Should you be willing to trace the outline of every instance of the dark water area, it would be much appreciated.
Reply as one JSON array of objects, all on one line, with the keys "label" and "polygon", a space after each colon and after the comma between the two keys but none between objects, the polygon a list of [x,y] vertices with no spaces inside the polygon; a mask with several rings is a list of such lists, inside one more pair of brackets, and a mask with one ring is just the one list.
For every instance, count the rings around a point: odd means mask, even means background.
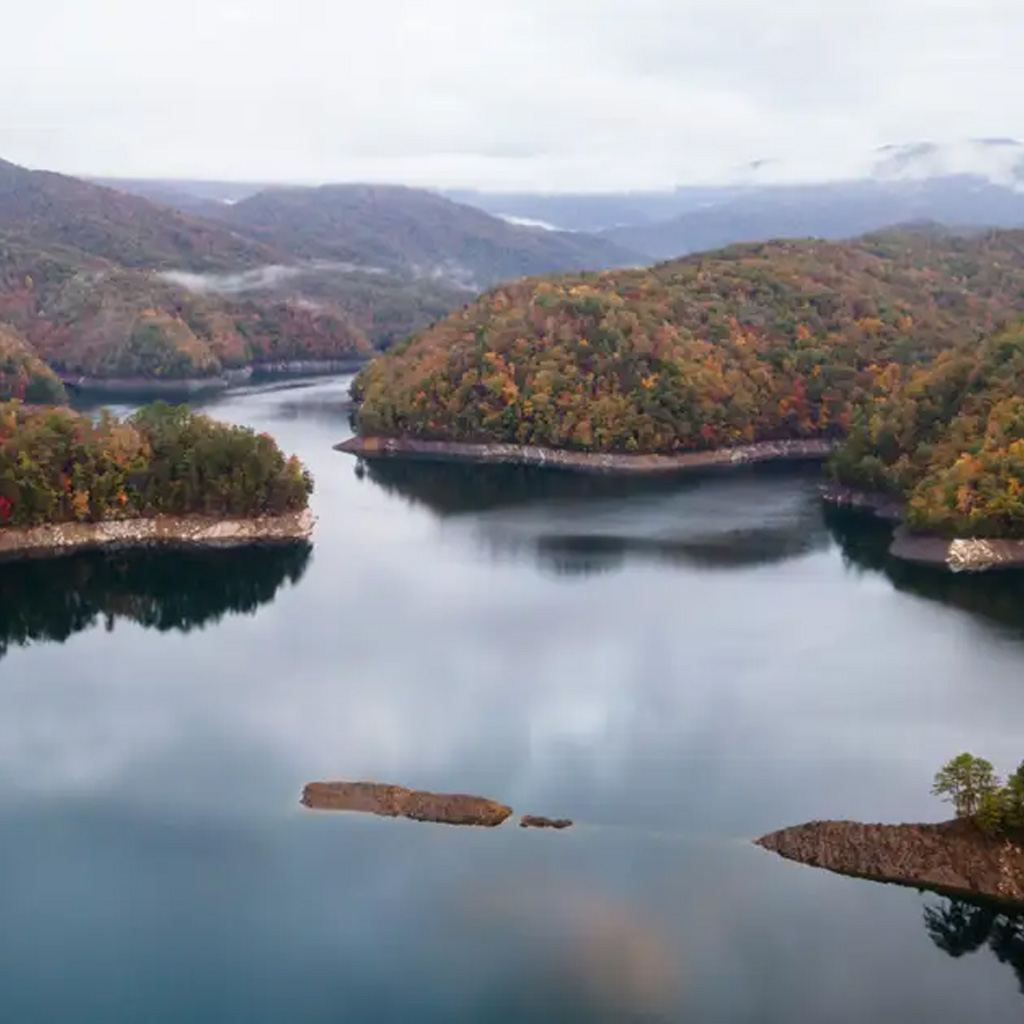
[{"label": "dark water area", "polygon": [[[934,821],[945,813],[927,791],[938,764],[965,748],[1012,769],[1024,756],[1024,576],[954,577],[890,562],[885,526],[820,508],[814,468],[762,468],[645,483],[519,470],[385,463],[363,467],[330,447],[347,435],[344,379],[231,392],[205,404],[211,414],[270,432],[309,463],[317,479],[313,549],[78,557],[1,569],[0,612],[0,1008],[2,1019],[37,1024],[319,1024],[329,1022],[695,1021],[761,1024],[1019,1021],[1024,1010],[1024,921],[1001,910],[840,877],[786,862],[750,845],[764,831],[818,817]],[[567,833],[465,829],[303,810],[297,801],[308,780],[365,779],[490,796],[523,812],[577,820]]]}]

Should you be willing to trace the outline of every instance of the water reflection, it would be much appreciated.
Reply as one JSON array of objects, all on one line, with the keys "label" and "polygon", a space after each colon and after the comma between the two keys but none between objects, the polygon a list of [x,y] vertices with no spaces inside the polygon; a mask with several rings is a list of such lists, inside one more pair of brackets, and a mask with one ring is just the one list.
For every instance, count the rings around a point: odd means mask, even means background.
[{"label": "water reflection", "polygon": [[828,534],[821,519],[816,490],[817,473],[809,469],[761,467],[672,478],[625,479],[621,477],[577,474],[534,468],[381,461],[370,463],[365,472],[376,485],[446,519],[472,518],[477,539],[499,557],[530,557],[546,570],[572,575],[616,570],[630,562],[644,561],[718,569],[778,563],[828,546]]},{"label": "water reflection", "polygon": [[8,564],[0,575],[0,658],[13,646],[23,646],[35,641],[63,641],[103,619],[109,631],[122,618],[159,631],[177,630],[184,632],[219,620],[227,613],[246,614],[272,601],[283,583],[298,583],[308,566],[312,546],[299,544],[262,548],[199,552],[141,552],[114,554],[93,553],[50,560]]},{"label": "water reflection", "polygon": [[929,935],[936,946],[951,957],[959,958],[986,948],[1002,963],[1007,964],[1013,971],[1024,995],[1024,912],[1005,908],[995,904],[977,904],[958,899],[945,899],[941,905],[926,907],[924,913],[925,925]]},{"label": "water reflection", "polygon": [[892,558],[888,552],[892,537],[892,527],[868,514],[825,508],[824,519],[848,567],[883,574],[897,590],[966,610],[1024,635],[1024,572],[1014,571],[979,574],[954,574],[943,569],[916,565]]}]

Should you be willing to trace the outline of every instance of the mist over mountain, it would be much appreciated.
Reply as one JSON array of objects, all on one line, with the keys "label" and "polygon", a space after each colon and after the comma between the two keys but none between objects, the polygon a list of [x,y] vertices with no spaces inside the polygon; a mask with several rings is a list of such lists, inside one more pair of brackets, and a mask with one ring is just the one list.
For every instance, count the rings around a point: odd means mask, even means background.
[{"label": "mist over mountain", "polygon": [[611,241],[583,235],[515,224],[428,191],[397,186],[356,184],[267,190],[220,209],[221,219],[256,238],[301,257],[337,260],[425,279],[439,279],[475,291],[504,280],[560,270],[611,268],[640,262],[636,254]]},{"label": "mist over mountain", "polygon": [[459,192],[451,195],[499,215],[538,219],[557,227],[595,232],[651,259],[663,259],[739,242],[781,237],[847,238],[906,221],[930,220],[951,227],[1016,227],[1024,225],[1024,144],[1009,138],[991,138],[944,144],[927,142],[887,146],[852,158],[845,167],[804,161],[763,159],[741,167],[717,186],[681,186],[672,191],[607,194],[550,194]]}]

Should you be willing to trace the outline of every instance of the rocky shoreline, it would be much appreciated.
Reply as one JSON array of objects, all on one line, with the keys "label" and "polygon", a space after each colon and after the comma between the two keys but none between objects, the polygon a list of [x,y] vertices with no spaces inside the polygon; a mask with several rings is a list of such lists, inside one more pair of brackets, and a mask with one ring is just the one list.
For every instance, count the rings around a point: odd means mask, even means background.
[{"label": "rocky shoreline", "polygon": [[368,360],[364,358],[323,360],[290,360],[255,362],[250,365],[226,369],[220,374],[207,377],[172,379],[142,377],[128,378],[107,378],[63,373],[58,375],[67,389],[93,397],[117,399],[146,397],[187,399],[221,392],[229,388],[244,385],[254,378],[310,376],[353,373],[365,366]]},{"label": "rocky shoreline", "polygon": [[486,798],[461,794],[444,794],[412,790],[396,785],[367,782],[315,782],[305,785],[301,801],[303,806],[315,810],[363,812],[385,817],[403,817],[415,821],[467,826],[496,827],[512,816],[512,808]]},{"label": "rocky shoreline", "polygon": [[256,376],[284,376],[325,375],[357,372],[369,362],[368,358],[291,360],[254,362],[251,367],[251,373]]},{"label": "rocky shoreline", "polygon": [[833,447],[831,442],[818,439],[791,440],[763,442],[731,448],[675,454],[642,454],[586,452],[517,444],[428,441],[411,438],[365,437],[356,436],[335,446],[336,450],[368,459],[401,458],[431,461],[453,461],[486,464],[509,464],[556,468],[587,472],[632,474],[636,475],[674,473],[686,470],[785,461],[819,461],[827,458]]},{"label": "rocky shoreline", "polygon": [[[981,572],[1002,569],[1024,568],[1024,539],[947,538],[936,535],[916,533],[899,524],[894,532],[889,552],[892,557],[914,564],[939,567],[955,572]],[[835,507],[867,512],[895,524],[902,523],[905,511],[903,503],[889,495],[862,491],[839,485],[829,485],[822,488],[822,498],[826,503]]]},{"label": "rocky shoreline", "polygon": [[253,372],[247,367],[242,369],[228,371],[220,375],[201,378],[168,379],[148,378],[101,378],[61,374],[60,379],[70,391],[87,395],[91,397],[116,399],[149,397],[154,398],[190,398],[220,392],[230,387],[246,383]]},{"label": "rocky shoreline", "polygon": [[973,897],[1024,905],[1024,835],[1014,839],[986,834],[969,821],[957,820],[938,824],[883,825],[844,821],[819,821],[783,829],[756,840],[756,845],[793,861],[850,876]]},{"label": "rocky shoreline", "polygon": [[253,518],[216,518],[192,516],[112,520],[96,523],[64,523],[31,527],[0,527],[0,561],[52,557],[94,549],[115,550],[129,548],[226,548],[243,546],[308,542],[312,535],[315,520],[311,511],[307,509],[301,512]]}]

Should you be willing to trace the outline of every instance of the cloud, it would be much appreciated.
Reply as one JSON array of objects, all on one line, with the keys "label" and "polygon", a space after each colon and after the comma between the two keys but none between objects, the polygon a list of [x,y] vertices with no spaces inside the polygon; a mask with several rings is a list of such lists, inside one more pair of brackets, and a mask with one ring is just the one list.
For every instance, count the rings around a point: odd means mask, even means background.
[{"label": "cloud", "polygon": [[374,5],[303,0],[284,5],[268,0],[183,0],[172,6],[145,0],[40,0],[7,13],[7,32],[17,41],[0,68],[0,89],[19,100],[0,128],[0,153],[19,161],[76,172],[313,181],[383,179],[423,184],[543,188],[649,187],[712,178],[757,157],[832,155],[837,163],[876,145],[926,138],[1024,134],[1024,98],[1015,87],[1016,55],[1024,42],[1024,25],[1016,0],[784,0],[767,6],[757,0],[439,0],[379,0]]}]

